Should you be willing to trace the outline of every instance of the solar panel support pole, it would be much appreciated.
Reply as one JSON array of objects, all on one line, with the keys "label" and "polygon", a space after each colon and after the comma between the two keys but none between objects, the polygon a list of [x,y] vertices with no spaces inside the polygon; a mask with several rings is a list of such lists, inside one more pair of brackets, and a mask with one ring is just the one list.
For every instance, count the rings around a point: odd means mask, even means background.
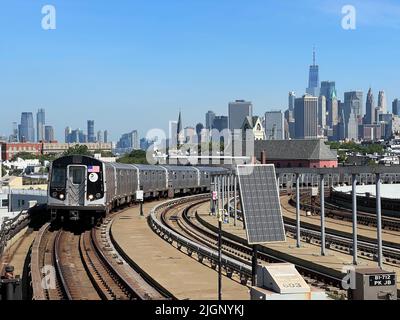
[{"label": "solar panel support pole", "polygon": [[257,258],[258,254],[258,245],[253,245],[252,248],[253,249],[252,252],[252,286],[256,286],[257,284],[257,270],[258,262]]},{"label": "solar panel support pole", "polygon": [[237,224],[237,177],[235,174],[234,179],[234,226],[238,225]]},{"label": "solar panel support pole", "polygon": [[300,175],[298,172],[296,175],[296,244],[299,249],[301,245],[300,240],[300,216]]},{"label": "solar panel support pole", "polygon": [[357,240],[358,242],[357,229],[357,223],[358,225],[357,218],[357,195],[356,191],[357,181],[357,176],[356,174],[352,174],[352,212],[353,220],[352,218],[353,236],[353,264],[356,265],[358,264],[357,257],[358,245]]},{"label": "solar panel support pole", "polygon": [[221,213],[219,213],[218,228],[218,300],[221,301],[222,299],[222,220]]},{"label": "solar panel support pole", "polygon": [[225,182],[226,177],[224,175],[222,178],[222,218],[224,221],[225,209],[225,189],[226,185]]},{"label": "solar panel support pole", "polygon": [[377,225],[377,231],[378,251],[378,265],[381,269],[383,267],[383,263],[382,242],[382,223],[381,202],[381,191],[380,193],[381,185],[381,176],[378,172],[376,175],[376,205]]},{"label": "solar panel support pole", "polygon": [[230,196],[231,180],[231,176],[230,174],[227,178],[227,210],[228,216],[227,214],[228,224],[230,220]]},{"label": "solar panel support pole", "polygon": [[326,255],[326,245],[325,224],[325,177],[322,173],[320,176],[320,201],[321,231],[321,255],[324,256]]}]

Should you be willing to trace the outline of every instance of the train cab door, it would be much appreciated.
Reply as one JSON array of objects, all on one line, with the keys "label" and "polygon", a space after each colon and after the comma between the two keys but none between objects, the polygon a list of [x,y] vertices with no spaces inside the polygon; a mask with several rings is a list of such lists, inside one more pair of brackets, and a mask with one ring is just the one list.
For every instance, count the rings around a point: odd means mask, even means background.
[{"label": "train cab door", "polygon": [[74,165],[70,165],[67,169],[67,177],[68,175],[67,184],[67,200],[70,206],[85,206],[86,190],[86,183],[87,171],[86,166]]}]

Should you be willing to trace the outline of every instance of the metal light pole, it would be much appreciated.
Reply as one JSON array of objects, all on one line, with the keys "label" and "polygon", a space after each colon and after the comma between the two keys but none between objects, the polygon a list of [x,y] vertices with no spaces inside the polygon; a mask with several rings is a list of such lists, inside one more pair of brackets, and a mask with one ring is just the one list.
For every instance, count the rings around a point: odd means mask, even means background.
[{"label": "metal light pole", "polygon": [[[222,228],[223,208],[224,208],[223,203],[223,194],[222,196],[222,211],[219,207],[218,210],[218,215],[217,213],[218,221],[218,300],[222,301]],[[222,179],[222,186],[223,184],[223,177]],[[221,178],[218,180],[221,181]],[[222,187],[222,191],[223,193],[223,189]]]},{"label": "metal light pole", "polygon": [[381,197],[380,189],[381,185],[381,177],[379,173],[377,173],[376,176],[376,204],[377,224],[377,231],[378,251],[378,264],[381,269],[383,267],[383,263],[382,242],[382,228]]},{"label": "metal light pole", "polygon": [[237,226],[237,178],[235,174],[234,179],[234,226]]},{"label": "metal light pole", "polygon": [[320,202],[321,222],[321,255],[324,256],[326,255],[326,249],[325,222],[325,177],[322,173],[320,176]]},{"label": "metal light pole", "polygon": [[357,258],[358,245],[357,240],[358,242],[357,229],[357,223],[358,225],[357,218],[357,195],[356,191],[357,181],[357,176],[356,174],[352,174],[352,217],[353,237],[353,264],[356,265],[358,264],[358,256]]},{"label": "metal light pole", "polygon": [[296,175],[296,244],[299,249],[301,245],[300,241],[301,229],[300,231],[301,226],[300,217],[300,175],[298,172]]}]

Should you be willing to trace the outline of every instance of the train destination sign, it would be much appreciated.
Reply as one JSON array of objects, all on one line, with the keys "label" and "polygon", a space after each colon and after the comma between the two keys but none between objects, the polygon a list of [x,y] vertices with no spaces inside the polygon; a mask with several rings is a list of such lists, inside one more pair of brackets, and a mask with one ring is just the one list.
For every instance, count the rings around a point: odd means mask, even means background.
[{"label": "train destination sign", "polygon": [[396,275],[394,274],[378,274],[374,275],[370,275],[369,278],[369,284],[371,287],[380,286],[392,286],[396,285]]}]

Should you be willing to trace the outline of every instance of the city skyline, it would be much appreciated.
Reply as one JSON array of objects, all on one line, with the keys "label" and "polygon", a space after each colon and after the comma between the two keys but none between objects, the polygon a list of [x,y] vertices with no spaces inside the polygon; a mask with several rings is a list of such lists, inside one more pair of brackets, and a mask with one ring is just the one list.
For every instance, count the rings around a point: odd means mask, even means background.
[{"label": "city skyline", "polygon": [[[0,134],[7,135],[12,131],[12,122],[17,121],[20,113],[44,107],[47,111],[46,120],[54,126],[57,140],[62,140],[64,127],[68,124],[78,128],[77,118],[95,120],[98,127],[109,129],[112,141],[117,141],[122,133],[136,128],[142,136],[151,128],[166,128],[169,120],[174,120],[180,108],[185,116],[185,124],[195,125],[208,109],[218,114],[227,115],[227,102],[239,99],[251,101],[254,107],[254,114],[261,115],[270,110],[287,110],[287,91],[295,91],[298,98],[304,94],[307,86],[308,68],[312,63],[312,47],[316,47],[316,63],[319,67],[320,81],[335,80],[339,98],[343,100],[344,92],[360,90],[366,95],[368,88],[372,87],[376,102],[380,89],[385,91],[389,112],[392,101],[400,95],[395,71],[400,65],[395,51],[396,43],[388,40],[395,34],[399,26],[394,21],[400,10],[384,10],[389,7],[400,8],[394,1],[382,1],[378,9],[369,1],[354,1],[358,19],[357,29],[348,32],[340,27],[342,1],[327,1],[323,6],[316,1],[306,1],[299,4],[287,1],[278,3],[256,1],[251,8],[242,4],[222,1],[215,5],[210,2],[183,4],[173,1],[167,6],[158,1],[155,6],[122,2],[114,12],[108,12],[109,5],[96,4],[96,16],[109,18],[110,24],[104,27],[91,11],[93,7],[87,4],[76,11],[72,1],[68,4],[54,0],[58,15],[57,30],[44,32],[40,27],[40,9],[38,0],[18,8],[21,18],[16,22],[8,17],[0,20],[0,25],[5,31],[4,44],[8,47],[0,61],[0,65],[4,71],[0,81],[5,93],[0,102],[8,110],[2,118]],[[314,27],[320,30],[304,42],[304,30]],[[168,20],[164,26],[158,19],[166,16],[184,18],[181,22]],[[314,17],[305,24],[299,12],[307,12]],[[123,19],[135,10],[139,12],[133,22]],[[272,32],[278,23],[281,29],[279,38]],[[22,1],[8,3],[11,12]],[[125,28],[121,28],[115,23],[121,15]],[[85,40],[98,29],[100,33],[90,41]],[[117,110],[112,118],[106,115],[108,110]],[[142,24],[141,32],[133,32],[137,24]],[[232,22],[223,17],[227,11],[231,14]],[[209,26],[202,23],[205,19],[210,20]],[[16,31],[21,41],[16,42]],[[291,21],[283,26],[281,21]],[[209,52],[201,47],[214,49]],[[163,54],[156,54],[158,47]],[[387,17],[383,22],[378,17]]]}]

